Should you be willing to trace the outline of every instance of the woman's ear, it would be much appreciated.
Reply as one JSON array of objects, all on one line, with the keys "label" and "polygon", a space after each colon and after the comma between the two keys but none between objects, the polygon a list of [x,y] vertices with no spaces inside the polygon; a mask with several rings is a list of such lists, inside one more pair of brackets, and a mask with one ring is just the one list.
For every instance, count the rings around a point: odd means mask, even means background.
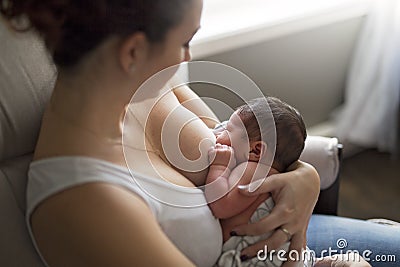
[{"label": "woman's ear", "polygon": [[250,145],[249,160],[252,161],[256,161],[258,162],[265,154],[267,150],[267,146],[265,142],[261,141],[253,141],[249,143],[251,144]]},{"label": "woman's ear", "polygon": [[123,40],[120,49],[119,58],[120,64],[124,72],[128,74],[134,73],[139,63],[146,55],[148,42],[145,34],[141,32],[138,32],[131,35]]}]

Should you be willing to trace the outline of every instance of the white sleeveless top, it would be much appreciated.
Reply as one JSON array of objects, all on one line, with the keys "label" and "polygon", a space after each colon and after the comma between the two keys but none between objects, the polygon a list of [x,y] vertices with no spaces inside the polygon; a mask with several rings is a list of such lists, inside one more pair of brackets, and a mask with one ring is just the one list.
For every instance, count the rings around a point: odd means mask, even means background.
[{"label": "white sleeveless top", "polygon": [[26,218],[28,229],[35,247],[41,257],[43,262],[47,265],[36,244],[31,228],[30,217],[35,208],[45,199],[65,189],[91,182],[105,182],[125,187],[143,199],[148,205],[165,233],[180,251],[186,255],[196,266],[213,266],[221,253],[222,243],[222,232],[219,222],[212,214],[206,203],[203,192],[196,188],[187,188],[174,185],[160,179],[145,177],[120,166],[102,160],[85,157],[55,157],[31,162],[27,190],[27,211]]}]

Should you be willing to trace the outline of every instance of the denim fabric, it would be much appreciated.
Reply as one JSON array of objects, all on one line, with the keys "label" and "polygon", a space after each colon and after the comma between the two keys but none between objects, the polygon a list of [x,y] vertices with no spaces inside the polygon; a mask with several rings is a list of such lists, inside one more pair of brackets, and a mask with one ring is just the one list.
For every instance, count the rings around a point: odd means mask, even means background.
[{"label": "denim fabric", "polygon": [[356,250],[374,267],[400,267],[400,227],[382,225],[366,221],[333,216],[321,215],[313,215],[310,222],[307,234],[308,243],[308,247],[315,252],[317,257],[321,257],[321,254],[325,249],[324,256],[331,255],[343,252],[344,253],[349,250]]}]

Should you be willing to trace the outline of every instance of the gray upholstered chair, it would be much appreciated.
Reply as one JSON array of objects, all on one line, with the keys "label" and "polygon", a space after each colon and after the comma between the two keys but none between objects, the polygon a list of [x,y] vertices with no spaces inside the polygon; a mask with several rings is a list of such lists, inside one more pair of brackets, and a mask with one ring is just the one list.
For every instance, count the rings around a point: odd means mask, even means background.
[{"label": "gray upholstered chair", "polygon": [[54,83],[55,69],[51,64],[42,43],[33,34],[17,34],[7,29],[0,17],[0,146],[0,266],[15,266],[28,267],[43,266],[32,245],[25,222],[25,216],[26,200],[25,196],[27,177],[27,171],[35,145],[40,123],[41,117],[45,104],[48,100]]}]

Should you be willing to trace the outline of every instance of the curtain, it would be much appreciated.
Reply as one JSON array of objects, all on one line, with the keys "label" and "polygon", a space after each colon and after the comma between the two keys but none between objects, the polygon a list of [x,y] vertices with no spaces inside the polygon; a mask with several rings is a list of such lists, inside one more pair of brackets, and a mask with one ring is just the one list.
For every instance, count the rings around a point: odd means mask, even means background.
[{"label": "curtain", "polygon": [[400,0],[376,0],[372,2],[370,13],[367,17],[356,47],[350,68],[345,91],[345,101],[336,119],[336,134],[344,144],[348,143],[364,147],[372,147],[384,152],[398,153],[399,139],[399,113],[400,91]]}]

